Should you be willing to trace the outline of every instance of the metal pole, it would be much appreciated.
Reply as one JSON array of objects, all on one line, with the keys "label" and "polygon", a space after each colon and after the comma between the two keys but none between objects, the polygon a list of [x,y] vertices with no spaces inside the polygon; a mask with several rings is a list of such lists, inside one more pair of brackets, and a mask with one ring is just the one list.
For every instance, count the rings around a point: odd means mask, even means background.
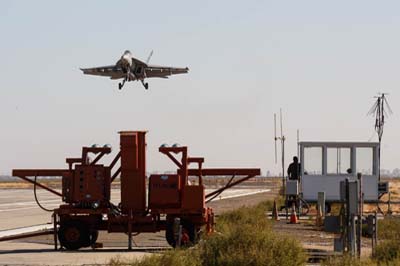
[{"label": "metal pole", "polygon": [[362,179],[362,175],[361,173],[357,173],[357,176],[359,184],[359,211],[357,225],[357,254],[359,259],[361,256],[361,245],[362,227],[363,207],[363,194],[364,196],[363,190]]},{"label": "metal pole", "polygon": [[349,180],[347,177],[345,181],[346,200],[346,212],[345,216],[346,226],[346,242],[347,252],[351,251],[351,242],[350,244],[351,238],[351,229],[350,231],[351,225],[351,221],[349,203]]},{"label": "metal pole", "polygon": [[375,255],[376,248],[378,241],[377,243],[378,237],[377,239],[378,233],[378,226],[377,213],[375,210],[374,217],[374,224],[373,229],[374,227],[373,235],[374,243],[373,254]]},{"label": "metal pole", "polygon": [[282,143],[282,183],[284,195],[286,195],[285,176],[285,160],[284,162],[285,154],[285,146],[284,148],[285,137],[282,137],[281,141]]},{"label": "metal pole", "polygon": [[285,174],[285,159],[284,161],[285,155],[285,146],[284,148],[285,137],[283,136],[281,137],[282,153],[282,182],[283,192],[285,199],[285,204],[286,220],[288,220],[288,197],[286,194]]},{"label": "metal pole", "polygon": [[299,129],[297,129],[297,157],[300,158],[299,142]]},{"label": "metal pole", "polygon": [[358,258],[361,258],[361,249],[362,245],[361,244],[362,228],[362,217],[363,216],[359,215],[357,217],[357,235],[356,233],[357,239],[357,254]]},{"label": "metal pole", "polygon": [[380,183],[381,179],[380,169],[381,161],[381,138],[379,138],[378,156],[378,180]]},{"label": "metal pole", "polygon": [[357,236],[356,223],[357,215],[351,215],[350,237],[351,237],[350,241],[351,251],[351,256],[355,256],[356,255],[358,251],[357,250]]},{"label": "metal pole", "polygon": [[174,219],[173,226],[174,238],[176,243],[175,244],[176,247],[180,247],[181,246],[182,228],[181,221],[179,217],[177,217]]},{"label": "metal pole", "polygon": [[179,225],[178,236],[177,246],[180,247],[181,247],[182,237],[182,225]]},{"label": "metal pole", "polygon": [[57,231],[57,216],[56,212],[53,212],[53,229],[54,243],[54,247],[56,251],[58,250],[58,246]]},{"label": "metal pole", "polygon": [[285,146],[284,148],[285,142],[285,137],[283,133],[283,124],[282,109],[280,109],[280,124],[281,138],[280,136],[281,141],[282,159],[282,182],[284,195],[286,195],[285,177],[285,164],[284,160],[285,156]]},{"label": "metal pole", "polygon": [[129,212],[128,221],[128,250],[132,250],[132,225],[131,221],[132,215],[132,208]]}]

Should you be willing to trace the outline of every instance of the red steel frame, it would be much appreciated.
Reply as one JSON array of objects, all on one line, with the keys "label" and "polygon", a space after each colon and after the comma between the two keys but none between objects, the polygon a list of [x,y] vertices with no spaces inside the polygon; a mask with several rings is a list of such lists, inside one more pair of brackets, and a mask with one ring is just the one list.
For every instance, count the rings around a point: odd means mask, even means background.
[{"label": "red steel frame", "polygon": [[[153,232],[165,229],[165,223],[160,218],[161,213],[173,217],[185,217],[192,220],[195,224],[207,226],[207,232],[212,232],[214,221],[212,209],[204,207],[202,211],[176,208],[156,210],[149,210],[146,204],[146,157],[145,150],[146,146],[145,137],[146,131],[122,131],[120,135],[121,146],[120,150],[108,167],[111,172],[119,160],[121,165],[110,178],[110,184],[119,174],[121,182],[121,215],[115,215],[109,207],[103,206],[97,209],[82,209],[70,204],[65,204],[54,210],[54,223],[55,245],[57,250],[57,240],[56,236],[57,226],[60,222],[58,218],[63,219],[77,215],[89,215],[85,219],[90,220],[90,217],[98,217],[105,214],[109,216],[106,224],[97,225],[99,230],[107,230],[111,232],[127,232],[129,237],[129,244],[133,232]],[[245,176],[203,197],[202,203],[205,207],[205,199],[209,199],[225,190],[260,174],[260,169],[254,168],[203,168],[204,158],[200,157],[189,157],[187,146],[181,147],[160,147],[159,151],[164,154],[176,165],[181,184],[180,195],[181,201],[189,202],[200,200],[191,198],[191,194],[185,195],[185,187],[188,186],[188,176],[195,176],[199,177],[198,187],[204,191],[203,176]],[[25,169],[13,170],[13,175],[34,184],[64,199],[64,194],[28,178],[28,176],[57,176],[68,177],[72,176],[75,165],[95,166],[104,155],[111,153],[111,147],[83,147],[81,158],[67,158],[68,169]],[[89,162],[88,153],[96,154],[95,160]],[[196,164],[198,168],[188,168],[192,164]],[[177,159],[180,154],[181,158]]]}]

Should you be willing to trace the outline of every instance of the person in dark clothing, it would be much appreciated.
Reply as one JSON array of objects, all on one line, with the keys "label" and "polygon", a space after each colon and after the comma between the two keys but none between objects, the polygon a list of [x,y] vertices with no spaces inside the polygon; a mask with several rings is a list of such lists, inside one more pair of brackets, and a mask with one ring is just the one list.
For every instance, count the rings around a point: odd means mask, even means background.
[{"label": "person in dark clothing", "polygon": [[290,180],[299,180],[300,174],[300,170],[301,166],[298,160],[297,156],[294,156],[293,159],[293,161],[289,166],[287,170],[287,173]]}]

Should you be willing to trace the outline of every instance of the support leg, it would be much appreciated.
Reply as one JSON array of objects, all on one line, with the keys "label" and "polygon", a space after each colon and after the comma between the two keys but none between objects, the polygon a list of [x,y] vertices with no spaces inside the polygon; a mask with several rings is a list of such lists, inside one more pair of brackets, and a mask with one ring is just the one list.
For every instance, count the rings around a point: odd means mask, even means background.
[{"label": "support leg", "polygon": [[132,211],[129,212],[128,225],[128,250],[132,250],[132,218],[131,220],[132,216]]},{"label": "support leg", "polygon": [[57,252],[58,248],[58,244],[57,231],[57,215],[54,211],[53,213],[53,224],[54,228],[53,226],[54,234],[53,232],[54,236],[54,247]]}]

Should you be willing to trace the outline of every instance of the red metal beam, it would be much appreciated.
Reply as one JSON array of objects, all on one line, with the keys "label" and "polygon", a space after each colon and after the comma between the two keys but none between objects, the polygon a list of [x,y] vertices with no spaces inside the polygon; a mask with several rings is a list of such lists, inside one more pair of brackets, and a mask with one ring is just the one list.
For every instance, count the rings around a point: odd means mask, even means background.
[{"label": "red metal beam", "polygon": [[69,172],[69,170],[67,169],[14,169],[12,173],[13,176],[18,177],[24,176],[25,177],[30,176],[34,177],[35,176],[43,176],[41,177],[48,176],[58,176],[62,177],[65,172]]},{"label": "red metal beam", "polygon": [[202,157],[188,157],[187,161],[189,162],[187,163],[202,163],[204,162],[204,158]]},{"label": "red metal beam", "polygon": [[106,153],[103,151],[101,152],[97,155],[97,156],[91,163],[91,165],[95,165]]},{"label": "red metal beam", "polygon": [[113,170],[113,168],[118,161],[121,157],[121,152],[118,152],[118,153],[111,163],[109,167],[111,171],[112,168]]},{"label": "red metal beam", "polygon": [[198,175],[207,176],[234,176],[232,175],[239,176],[244,176],[244,175],[253,177],[261,174],[261,172],[259,168],[206,168],[201,170],[197,169],[190,169],[188,170],[189,176],[200,176]]},{"label": "red metal beam", "polygon": [[100,153],[104,153],[103,155],[101,154],[95,159],[95,161],[100,159],[104,154],[108,154],[111,153],[111,148],[109,147],[83,147],[82,150],[82,163],[86,165],[87,163],[88,154],[91,153],[96,154]]},{"label": "red metal beam", "polygon": [[26,181],[36,185],[58,196],[62,197],[62,194],[57,191],[54,190],[35,181],[28,178],[26,177],[29,176],[34,177],[43,176],[47,177],[48,176],[58,176],[62,177],[64,174],[69,172],[69,170],[65,169],[20,169],[16,170],[13,170],[12,175],[16,177],[18,177]]},{"label": "red metal beam", "polygon": [[76,163],[82,163],[82,158],[68,158],[67,157],[66,162],[69,166],[69,170],[72,170],[73,164]]},{"label": "red metal beam", "polygon": [[168,152],[161,152],[163,153],[169,157],[177,166],[178,168],[182,168],[182,164],[172,155]]},{"label": "red metal beam", "polygon": [[121,172],[121,167],[119,167],[119,169],[115,172],[111,178],[111,184]]}]

